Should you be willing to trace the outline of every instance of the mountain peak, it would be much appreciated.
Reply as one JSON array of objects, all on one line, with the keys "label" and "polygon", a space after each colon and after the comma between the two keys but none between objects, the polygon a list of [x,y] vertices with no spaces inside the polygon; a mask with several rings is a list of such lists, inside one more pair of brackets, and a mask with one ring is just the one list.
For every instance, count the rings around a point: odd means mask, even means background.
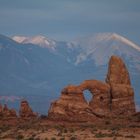
[{"label": "mountain peak", "polygon": [[128,39],[123,36],[116,33],[104,32],[106,33],[97,33],[84,37],[79,38],[73,41],[72,43],[76,45],[80,43],[80,44],[84,44],[86,43],[87,45],[87,42],[89,46],[94,47],[95,45],[96,43],[96,45],[100,43],[105,44],[108,42],[114,42],[115,45],[116,41],[118,45],[118,41],[119,42],[126,45],[131,47],[137,50],[138,51],[140,51],[140,47]]},{"label": "mountain peak", "polygon": [[[118,34],[114,33],[95,33],[97,34],[92,34],[92,35],[80,38],[79,38],[75,40],[70,44],[74,49],[76,46],[79,51],[79,55],[77,56],[75,64],[77,65],[81,63],[82,63],[88,59],[93,59],[96,65],[104,65],[110,57],[112,55],[116,55],[120,56],[125,55],[134,58],[136,58],[136,54],[138,56],[140,52],[140,47],[128,39]],[[138,61],[137,59],[136,61]]]},{"label": "mountain peak", "polygon": [[28,37],[24,36],[15,36],[11,38],[19,43],[26,44],[28,44],[29,43],[40,46],[41,47],[46,48],[44,47],[51,48],[49,47],[54,48],[56,43],[55,42],[55,41],[46,37],[41,35],[37,35],[37,36]]},{"label": "mountain peak", "polygon": [[12,39],[17,42],[20,43],[21,43],[28,37],[22,36],[13,36]]},{"label": "mountain peak", "polygon": [[140,51],[140,47],[131,41],[124,37],[115,33],[114,34],[113,32],[112,37],[113,40],[117,40],[126,44],[138,50],[139,51]]}]

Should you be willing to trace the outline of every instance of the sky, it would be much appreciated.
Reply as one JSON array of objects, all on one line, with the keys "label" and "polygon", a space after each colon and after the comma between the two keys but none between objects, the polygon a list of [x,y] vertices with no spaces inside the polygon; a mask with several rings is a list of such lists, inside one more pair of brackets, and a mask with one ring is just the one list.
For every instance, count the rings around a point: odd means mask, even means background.
[{"label": "sky", "polygon": [[0,0],[0,34],[7,35],[7,36],[22,35],[28,36],[43,35],[56,40],[69,41],[80,36],[84,36],[100,32],[114,32],[124,36],[133,41],[137,44],[140,44],[140,0]]}]

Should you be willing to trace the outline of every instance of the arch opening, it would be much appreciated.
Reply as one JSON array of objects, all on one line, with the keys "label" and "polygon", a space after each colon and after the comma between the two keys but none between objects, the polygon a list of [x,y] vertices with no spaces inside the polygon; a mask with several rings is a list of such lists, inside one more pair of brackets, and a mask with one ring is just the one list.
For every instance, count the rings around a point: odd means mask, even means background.
[{"label": "arch opening", "polygon": [[85,99],[88,104],[90,104],[88,103],[92,100],[93,96],[92,93],[88,90],[84,90],[83,93]]}]

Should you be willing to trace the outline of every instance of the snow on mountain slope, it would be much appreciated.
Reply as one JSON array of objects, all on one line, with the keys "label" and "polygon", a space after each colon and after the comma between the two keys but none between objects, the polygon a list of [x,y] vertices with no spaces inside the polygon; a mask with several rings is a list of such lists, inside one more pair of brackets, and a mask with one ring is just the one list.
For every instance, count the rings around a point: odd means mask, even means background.
[{"label": "snow on mountain slope", "polygon": [[55,50],[58,54],[62,56],[70,62],[74,63],[76,67],[77,66],[82,63],[86,63],[90,61],[94,62],[96,66],[106,65],[111,55],[117,55],[123,58],[124,60],[131,61],[131,65],[128,66],[133,68],[135,67],[140,70],[140,47],[131,41],[124,37],[115,33],[97,33],[89,36],[83,37],[82,37],[70,42],[66,42],[62,45],[60,42],[52,40],[40,35],[32,37],[16,36],[13,37],[13,41],[14,40],[20,43],[27,44],[29,43],[34,44],[40,46],[44,48],[48,48],[54,51]]},{"label": "snow on mountain slope", "polygon": [[71,49],[77,48],[79,51],[79,53],[76,58],[75,65],[82,63],[88,59],[90,59],[94,60],[95,64],[98,66],[99,65],[105,65],[108,61],[111,55],[118,55],[122,57],[124,56],[131,59],[131,61],[133,61],[140,64],[140,47],[124,37],[114,33],[100,33],[89,36],[80,38],[79,38],[75,40],[68,44]]},{"label": "snow on mountain slope", "polygon": [[112,36],[112,39],[120,41],[136,49],[136,50],[140,51],[140,47],[132,42],[132,41],[129,40],[124,37],[114,33]]},{"label": "snow on mountain slope", "polygon": [[19,43],[21,43],[28,37],[22,36],[15,36],[13,37],[12,38],[12,39]]},{"label": "snow on mountain slope", "polygon": [[56,43],[54,40],[49,39],[46,37],[39,35],[31,37],[20,36],[16,36],[12,37],[12,39],[19,43],[26,44],[30,43],[36,45],[37,45],[44,48],[47,47],[48,48],[55,49]]}]

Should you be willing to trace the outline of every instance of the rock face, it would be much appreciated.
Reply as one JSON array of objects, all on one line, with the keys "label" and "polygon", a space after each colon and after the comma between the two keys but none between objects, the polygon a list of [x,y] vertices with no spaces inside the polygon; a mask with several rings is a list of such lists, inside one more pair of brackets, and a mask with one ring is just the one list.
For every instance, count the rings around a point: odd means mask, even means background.
[{"label": "rock face", "polygon": [[19,113],[19,117],[22,118],[26,118],[24,119],[29,118],[37,117],[37,114],[33,112],[31,108],[26,100],[25,100],[21,101],[21,103]]},{"label": "rock face", "polygon": [[[55,101],[51,104],[51,107],[49,113],[49,117],[51,117],[53,119],[68,120],[77,121],[78,117],[82,120],[85,115],[86,113],[87,115],[86,109],[88,109],[89,108],[87,102],[86,104],[86,100],[85,100],[81,89],[76,86],[70,85],[66,87],[62,90],[61,96],[59,100]],[[76,97],[75,95],[76,93]],[[76,117],[73,117],[74,116]]]},{"label": "rock face", "polygon": [[125,114],[127,115],[131,114],[135,112],[134,96],[134,92],[132,86],[131,88],[131,84],[129,74],[124,63],[123,62],[121,58],[114,56],[112,56],[109,62],[108,74],[107,75],[106,82],[110,85],[111,93],[110,91],[111,97],[111,103],[112,101],[111,109],[113,113],[117,115],[121,114]]},{"label": "rock face", "polygon": [[[56,120],[79,121],[92,121],[106,117],[122,115],[131,115],[135,113],[134,94],[133,89],[131,86],[129,74],[124,63],[121,58],[115,56],[110,57],[108,72],[106,80],[106,82],[104,82],[96,80],[87,80],[77,86],[73,85],[70,85],[66,87],[62,90],[60,98],[52,103],[48,113],[48,117],[51,119]],[[85,90],[89,90],[93,97],[89,103],[85,100],[83,93]]]},{"label": "rock face", "polygon": [[0,103],[0,118],[16,118],[17,116],[16,111],[13,109],[9,109],[5,103],[4,108]]},{"label": "rock face", "polygon": [[110,110],[110,86],[107,84],[103,82],[95,80],[87,80],[85,81],[79,85],[79,86],[82,91],[82,94],[85,90],[89,90],[93,97],[92,98],[90,102],[89,101],[89,106],[92,110],[93,111],[97,114],[104,116],[104,115],[108,114],[108,113]]},{"label": "rock face", "polygon": [[106,82],[110,84],[118,84],[131,85],[129,74],[127,69],[122,59],[118,57],[114,56],[111,56],[109,63],[108,71],[106,79]]}]

